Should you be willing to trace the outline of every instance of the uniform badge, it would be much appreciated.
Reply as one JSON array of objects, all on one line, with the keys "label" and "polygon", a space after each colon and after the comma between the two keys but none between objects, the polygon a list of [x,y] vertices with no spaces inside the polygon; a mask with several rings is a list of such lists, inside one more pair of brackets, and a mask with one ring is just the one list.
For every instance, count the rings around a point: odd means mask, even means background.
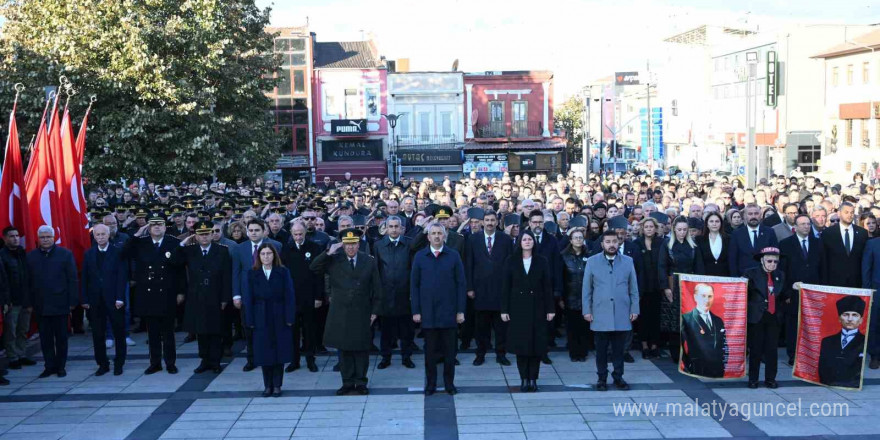
[{"label": "uniform badge", "polygon": [[310,252],[306,252],[305,254],[305,258],[308,259],[310,259],[311,255],[311,253]]},{"label": "uniform badge", "polygon": [[170,259],[171,255],[170,251],[165,253],[166,259]]},{"label": "uniform badge", "polygon": [[701,327],[700,332],[700,334],[703,335],[705,334],[705,332]]},{"label": "uniform badge", "polygon": [[583,256],[582,261],[586,262],[588,259],[587,257],[584,257]]}]

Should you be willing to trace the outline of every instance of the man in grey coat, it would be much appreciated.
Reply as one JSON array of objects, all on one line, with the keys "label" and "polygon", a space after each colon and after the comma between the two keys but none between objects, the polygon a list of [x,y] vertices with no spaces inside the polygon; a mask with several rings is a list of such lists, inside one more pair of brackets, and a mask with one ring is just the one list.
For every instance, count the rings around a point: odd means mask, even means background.
[{"label": "man in grey coat", "polygon": [[590,322],[595,338],[598,381],[596,387],[598,391],[607,391],[607,346],[611,344],[612,361],[614,368],[612,376],[616,388],[628,391],[629,385],[623,380],[624,364],[624,346],[627,336],[632,329],[632,322],[636,320],[639,314],[639,297],[637,279],[632,258],[618,253],[619,242],[615,230],[607,230],[601,237],[601,245],[603,252],[590,257],[585,268],[582,296],[584,319]]}]

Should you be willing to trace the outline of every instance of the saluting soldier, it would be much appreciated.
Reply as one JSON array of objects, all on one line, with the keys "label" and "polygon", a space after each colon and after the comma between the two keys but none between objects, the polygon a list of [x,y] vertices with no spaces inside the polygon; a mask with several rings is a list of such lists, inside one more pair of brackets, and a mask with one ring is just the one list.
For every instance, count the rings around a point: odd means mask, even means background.
[{"label": "saluting soldier", "polygon": [[[228,250],[224,245],[212,243],[212,223],[200,220],[195,227],[197,246],[180,246],[172,257],[173,264],[185,266],[188,280],[188,285],[185,295],[182,291],[177,298],[179,303],[186,299],[184,322],[184,329],[196,334],[201,363],[193,372],[198,374],[210,370],[220,374],[222,318],[222,311],[232,299],[232,279],[231,275],[232,265]],[[189,237],[183,243],[184,245],[193,238]]]},{"label": "saluting soldier", "polygon": [[162,370],[162,359],[169,374],[175,374],[179,371],[176,366],[176,344],[174,334],[174,325],[176,313],[176,295],[185,287],[182,271],[170,264],[173,253],[180,247],[180,240],[170,235],[166,235],[166,224],[164,214],[154,211],[149,217],[147,226],[127,242],[122,255],[132,263],[131,282],[131,309],[133,314],[140,317],[146,323],[149,341],[150,366],[145,370],[145,374],[150,375]]},{"label": "saluting soldier", "polygon": [[[362,395],[368,394],[367,383],[367,373],[369,361],[369,352],[372,344],[370,327],[381,309],[382,290],[378,268],[374,257],[359,250],[362,232],[354,227],[340,232],[342,242],[332,245],[328,250],[321,253],[311,264],[311,269],[320,275],[325,273],[329,276],[330,284],[329,300],[330,305],[324,337],[325,344],[340,351],[340,369],[343,385],[335,394],[342,395],[354,391]],[[340,247],[344,247],[344,252],[339,252]]]}]

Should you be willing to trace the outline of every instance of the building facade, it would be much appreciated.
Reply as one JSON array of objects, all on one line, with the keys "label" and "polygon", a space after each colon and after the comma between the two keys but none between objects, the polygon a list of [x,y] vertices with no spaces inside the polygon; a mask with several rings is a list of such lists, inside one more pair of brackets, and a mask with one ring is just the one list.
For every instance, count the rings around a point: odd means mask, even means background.
[{"label": "building facade", "polygon": [[553,73],[548,71],[495,71],[495,72],[464,73],[465,112],[466,118],[464,128],[465,136],[463,173],[483,177],[500,177],[506,172],[512,174],[563,173],[568,169],[565,160],[565,140],[554,136],[553,113]]},{"label": "building facade", "polygon": [[388,97],[389,113],[397,116],[396,127],[392,128],[388,142],[392,147],[397,163],[397,176],[416,178],[430,177],[440,181],[447,176],[453,180],[462,177],[464,137],[464,78],[462,72],[396,72],[388,74]]},{"label": "building facade", "polygon": [[388,121],[383,115],[387,113],[387,93],[386,88],[387,72],[384,59],[380,58],[373,41],[357,41],[353,42],[315,42],[313,114],[316,138],[316,176],[319,181],[325,176],[340,180],[348,172],[353,178],[370,177],[386,177],[388,173]]}]

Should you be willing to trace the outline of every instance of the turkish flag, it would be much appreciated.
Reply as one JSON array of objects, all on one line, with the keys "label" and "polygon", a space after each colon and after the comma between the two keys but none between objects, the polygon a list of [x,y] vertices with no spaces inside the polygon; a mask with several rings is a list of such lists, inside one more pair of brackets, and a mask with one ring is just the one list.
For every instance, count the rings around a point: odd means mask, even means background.
[{"label": "turkish flag", "polygon": [[2,172],[0,176],[0,231],[10,226],[16,227],[19,231],[23,247],[30,237],[26,236],[27,230],[27,201],[24,195],[25,184],[24,186],[23,166],[16,120],[15,119],[16,106],[15,104],[10,115],[9,130]]},{"label": "turkish flag", "polygon": [[[59,206],[63,223],[62,228],[62,236],[67,239],[66,247],[73,252],[77,265],[81,267],[83,255],[90,245],[90,238],[88,228],[89,223],[86,214],[85,204],[81,194],[82,188],[80,181],[80,167],[74,142],[73,131],[68,110],[65,107],[58,137],[58,144],[53,145],[52,154]],[[55,138],[53,135],[50,139],[50,146]]]},{"label": "turkish flag", "polygon": [[36,137],[34,147],[25,177],[25,182],[27,198],[29,227],[26,235],[29,237],[27,249],[33,249],[37,247],[37,231],[40,226],[45,225],[52,227],[55,231],[56,245],[68,246],[62,234],[62,224],[54,176],[54,168],[52,162],[50,134],[58,139],[54,142],[60,145],[60,127],[57,120],[57,96],[52,111],[52,125],[59,126],[54,130],[47,131],[45,121],[46,115],[45,111]]},{"label": "turkish flag", "polygon": [[[91,104],[87,109],[85,116],[84,116],[78,133],[75,141],[75,145],[77,165],[77,173],[76,178],[80,186],[79,194],[81,207],[87,207],[87,202],[83,188],[82,170],[83,166],[85,147],[87,127],[88,118],[90,114]],[[87,218],[84,214],[82,218]]]}]

